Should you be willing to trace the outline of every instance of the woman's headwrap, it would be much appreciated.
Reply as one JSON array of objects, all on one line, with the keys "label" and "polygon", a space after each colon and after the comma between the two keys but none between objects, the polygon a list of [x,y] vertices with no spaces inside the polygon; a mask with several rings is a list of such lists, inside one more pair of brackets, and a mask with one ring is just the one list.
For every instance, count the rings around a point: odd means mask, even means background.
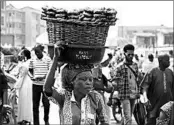
[{"label": "woman's headwrap", "polygon": [[91,71],[91,70],[93,67],[93,65],[83,65],[67,64],[62,70],[61,76],[62,86],[64,88],[70,91],[74,89],[73,88],[72,82],[78,74],[86,71]]}]

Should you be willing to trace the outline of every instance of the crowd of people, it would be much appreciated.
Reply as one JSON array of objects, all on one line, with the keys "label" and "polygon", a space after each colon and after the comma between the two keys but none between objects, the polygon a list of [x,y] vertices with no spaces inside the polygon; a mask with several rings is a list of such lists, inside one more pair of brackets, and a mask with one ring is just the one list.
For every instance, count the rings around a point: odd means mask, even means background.
[{"label": "crowd of people", "polygon": [[[144,119],[146,125],[173,125],[174,121],[174,90],[174,74],[172,70],[168,68],[170,65],[170,56],[166,54],[159,55],[158,58],[159,65],[155,64],[153,54],[148,54],[148,62],[142,61],[143,55],[139,57],[135,52],[135,47],[131,44],[125,45],[119,52],[109,53],[107,59],[100,63],[93,65],[66,64],[57,61],[60,55],[60,47],[54,47],[54,56],[52,60],[44,51],[44,47],[39,44],[34,47],[31,51],[23,47],[18,55],[18,65],[12,66],[8,72],[16,77],[17,81],[12,89],[12,93],[17,93],[18,97],[18,103],[17,120],[18,124],[29,124],[40,125],[39,114],[40,103],[42,100],[44,111],[44,119],[45,125],[49,125],[50,123],[49,119],[50,105],[50,101],[54,102],[59,108],[60,124],[81,125],[83,124],[88,125],[98,125],[96,124],[106,125],[110,125],[110,112],[107,111],[108,106],[107,104],[108,98],[105,97],[104,93],[109,93],[112,97],[114,91],[118,91],[118,97],[121,103],[123,115],[122,121],[122,125],[132,125],[132,118],[137,98],[140,99],[144,105],[147,113]],[[1,112],[0,117],[0,125],[3,121],[3,109],[5,93],[7,93],[8,85],[8,80],[5,76],[5,72],[1,67],[0,74],[0,108]],[[105,76],[101,69],[108,66],[109,72],[108,76]],[[60,80],[57,80],[57,74],[61,75]],[[31,52],[34,52],[34,56],[32,56]]]}]

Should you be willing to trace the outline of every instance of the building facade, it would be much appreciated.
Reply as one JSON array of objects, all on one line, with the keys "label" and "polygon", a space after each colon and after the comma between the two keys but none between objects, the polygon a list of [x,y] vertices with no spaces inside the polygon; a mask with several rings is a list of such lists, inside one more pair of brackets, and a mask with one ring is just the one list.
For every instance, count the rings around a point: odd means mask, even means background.
[{"label": "building facade", "polygon": [[25,31],[26,37],[25,35],[26,40],[26,44],[24,44],[28,47],[33,47],[36,43],[36,38],[41,34],[46,31],[46,22],[43,20],[41,20],[41,11],[35,9],[30,7],[25,7],[20,9],[24,12],[25,12]]},{"label": "building facade", "polygon": [[5,14],[6,10],[6,1],[0,1],[1,11],[1,34],[6,34],[6,18]]},{"label": "building facade", "polygon": [[7,23],[6,30],[6,34],[13,35],[14,35],[14,46],[24,46],[25,44],[25,20],[24,16],[25,18],[25,14],[24,12],[20,10],[15,8],[14,6],[10,4],[10,6],[9,4],[6,8],[6,25]]},{"label": "building facade", "polygon": [[14,35],[14,46],[15,46],[22,47],[20,46],[33,47],[36,43],[36,37],[40,35],[41,34],[46,31],[46,22],[40,19],[41,15],[41,11],[35,9],[30,7],[26,7],[19,9],[16,8],[12,5],[10,4],[6,6],[6,11],[4,11],[4,16],[6,21],[5,21],[6,23],[4,27],[4,33],[10,35]]},{"label": "building facade", "polygon": [[166,27],[162,25],[163,26],[119,26],[118,28],[118,32],[117,36],[128,40],[130,42],[134,44],[138,47],[147,48],[153,48],[163,46],[170,45],[168,46],[173,45],[173,28]]}]

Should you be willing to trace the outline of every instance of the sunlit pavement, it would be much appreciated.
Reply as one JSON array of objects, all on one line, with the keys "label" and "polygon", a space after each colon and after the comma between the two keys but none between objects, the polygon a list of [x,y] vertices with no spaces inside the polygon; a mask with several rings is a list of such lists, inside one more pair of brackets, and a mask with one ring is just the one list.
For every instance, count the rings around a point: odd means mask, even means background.
[{"label": "sunlit pavement", "polygon": [[[49,118],[50,116],[49,121],[50,125],[59,125],[59,110],[58,106],[51,102],[50,105],[50,111]],[[40,124],[43,125],[44,125],[44,119],[43,121],[44,112],[43,107],[40,107]],[[111,117],[110,125],[122,125],[117,123],[116,122],[113,118],[111,114],[111,116],[110,119]],[[133,121],[132,125],[137,125],[133,117]]]}]

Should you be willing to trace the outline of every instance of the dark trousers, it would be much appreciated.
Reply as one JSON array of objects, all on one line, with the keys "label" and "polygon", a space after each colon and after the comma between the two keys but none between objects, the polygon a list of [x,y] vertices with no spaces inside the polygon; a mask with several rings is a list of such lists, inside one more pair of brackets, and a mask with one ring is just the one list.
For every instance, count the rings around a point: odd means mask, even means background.
[{"label": "dark trousers", "polygon": [[0,125],[2,125],[2,120],[3,122],[2,117],[2,109],[3,105],[0,105]]},{"label": "dark trousers", "polygon": [[48,122],[49,118],[49,116],[50,104],[48,99],[43,92],[43,86],[41,85],[34,85],[33,83],[33,124],[36,125],[40,125],[39,120],[39,107],[41,95],[42,93],[42,101],[44,108],[44,121],[47,122]]}]

